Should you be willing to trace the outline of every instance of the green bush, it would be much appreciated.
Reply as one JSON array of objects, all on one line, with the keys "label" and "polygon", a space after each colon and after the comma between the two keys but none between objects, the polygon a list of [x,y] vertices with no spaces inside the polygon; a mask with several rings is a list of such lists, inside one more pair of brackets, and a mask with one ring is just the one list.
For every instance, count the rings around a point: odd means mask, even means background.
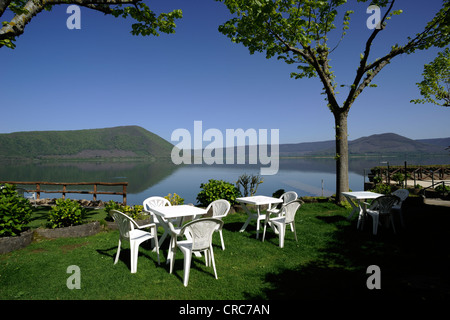
[{"label": "green bush", "polygon": [[59,228],[79,225],[83,224],[86,216],[86,209],[81,206],[78,202],[70,199],[56,199],[56,205],[52,207],[49,213],[48,219],[50,228]]},{"label": "green bush", "polygon": [[392,189],[391,185],[387,184],[377,184],[374,189],[371,190],[369,190],[373,192],[387,195],[391,193],[392,191]]},{"label": "green bush", "polygon": [[450,192],[450,186],[442,185],[442,184],[438,186],[434,189],[438,192],[441,193],[446,193]]},{"label": "green bush", "polygon": [[27,229],[27,225],[30,220],[32,212],[32,208],[29,200],[19,196],[14,185],[6,184],[0,191],[0,237],[16,236]]},{"label": "green bush", "polygon": [[174,193],[173,195],[169,193],[168,195],[163,198],[168,199],[172,206],[173,205],[180,205],[184,204],[184,199],[179,196],[178,194]]},{"label": "green bush", "polygon": [[405,180],[404,175],[404,174],[398,172],[396,173],[392,176],[392,180],[396,181],[397,183],[397,185],[401,185],[404,180]]},{"label": "green bush", "polygon": [[143,206],[141,205],[130,206],[117,203],[112,200],[111,200],[105,204],[105,210],[108,214],[106,220],[111,221],[113,220],[109,214],[110,209],[111,210],[116,210],[126,214],[132,218],[133,219],[138,220],[142,218],[143,218]]},{"label": "green bush", "polygon": [[197,200],[200,205],[205,207],[215,200],[224,199],[229,201],[232,206],[236,203],[236,198],[241,196],[239,189],[234,185],[228,182],[222,180],[218,180],[210,179],[206,184],[202,183],[200,186],[201,190],[197,196]]}]

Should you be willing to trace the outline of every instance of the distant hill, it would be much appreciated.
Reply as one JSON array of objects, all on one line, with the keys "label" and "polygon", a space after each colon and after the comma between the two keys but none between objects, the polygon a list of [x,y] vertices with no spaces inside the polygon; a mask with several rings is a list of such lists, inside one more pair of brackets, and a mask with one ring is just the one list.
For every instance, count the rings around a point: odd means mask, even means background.
[{"label": "distant hill", "polygon": [[[450,138],[433,139],[415,140],[404,137],[394,133],[386,133],[382,134],[377,134],[366,137],[362,137],[353,141],[349,141],[349,155],[371,155],[380,154],[384,155],[391,154],[444,154],[449,152],[444,149],[450,145]],[[294,144],[284,144],[280,145],[280,156],[301,156],[324,155],[333,155],[335,152],[335,141],[331,141],[314,142]]]},{"label": "distant hill", "polygon": [[[7,134],[0,134],[0,159],[91,159],[114,158],[124,159],[137,158],[154,159],[170,157],[173,145],[169,142],[139,126],[123,126],[110,128],[64,131],[45,131],[19,132]],[[349,155],[371,155],[420,154],[448,154],[446,147],[450,146],[450,138],[413,140],[393,133],[386,133],[363,137],[349,142]],[[281,144],[279,148],[281,157],[304,156],[333,156],[335,152],[335,140],[312,142],[293,144]]]},{"label": "distant hill", "polygon": [[137,126],[122,126],[110,128],[66,131],[47,131],[19,132],[7,134],[0,134],[0,159],[84,159],[107,158],[146,158],[153,159],[170,156],[173,145],[155,134]]}]

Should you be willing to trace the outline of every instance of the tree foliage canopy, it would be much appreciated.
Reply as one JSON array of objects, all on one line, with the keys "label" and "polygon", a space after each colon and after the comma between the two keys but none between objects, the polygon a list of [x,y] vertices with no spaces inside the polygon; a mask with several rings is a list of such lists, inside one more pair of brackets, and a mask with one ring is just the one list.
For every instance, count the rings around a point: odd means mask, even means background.
[{"label": "tree foliage canopy", "polygon": [[431,62],[425,65],[423,74],[424,80],[417,84],[424,99],[415,99],[410,101],[414,103],[432,103],[441,106],[450,107],[450,49],[446,48],[443,52],[438,53],[438,56]]},{"label": "tree foliage canopy", "polygon": [[[336,49],[349,27],[352,10],[343,11],[341,30],[341,39],[330,45],[329,32],[336,28],[338,13],[347,0],[331,0],[327,1],[307,0],[216,0],[224,2],[234,17],[219,27],[219,31],[230,38],[233,42],[242,44],[248,48],[251,54],[258,52],[265,52],[267,58],[277,57],[289,64],[297,64],[297,72],[290,73],[292,77],[298,78],[318,76],[324,85],[324,89],[332,111],[339,107],[335,97],[337,84],[329,62],[328,55]],[[350,86],[351,90],[342,108],[347,112],[355,99],[372,80],[379,71],[397,55],[427,49],[432,46],[443,47],[449,43],[450,35],[450,0],[444,0],[442,8],[424,28],[422,32],[408,38],[404,45],[393,44],[390,51],[384,57],[369,62],[369,56],[373,42],[378,33],[384,29],[388,21],[392,16],[401,14],[403,10],[394,10],[395,0],[370,1],[370,4],[387,8],[385,13],[380,22],[381,28],[375,29],[367,40],[354,81]],[[358,0],[358,2],[369,2],[368,0]]]},{"label": "tree foliage canopy", "polygon": [[[370,55],[374,41],[378,34],[384,30],[389,20],[395,15],[401,14],[402,10],[395,8],[396,0],[357,0],[375,6],[379,9],[384,8],[384,14],[379,16],[375,27],[364,44],[353,82],[349,84],[340,84],[350,88],[347,96],[343,102],[339,103],[336,95],[338,94],[336,78],[331,68],[329,55],[337,48],[346,34],[353,11],[345,9],[346,0],[216,0],[223,2],[234,16],[219,27],[219,31],[236,43],[240,43],[247,47],[251,54],[258,52],[265,53],[267,58],[277,57],[289,64],[297,64],[297,72],[291,72],[291,78],[318,77],[322,84],[328,107],[334,116],[335,122],[336,152],[336,201],[340,202],[343,198],[342,192],[348,191],[348,147],[347,118],[350,107],[367,86],[374,86],[371,81],[396,56],[412,53],[416,50],[423,50],[432,47],[444,47],[450,43],[450,0],[443,0],[443,6],[426,25],[422,32],[407,38],[404,45],[392,44],[390,51],[380,58],[372,59]],[[331,31],[335,29],[338,19],[342,19],[340,40],[331,36]]]},{"label": "tree foliage canopy", "polygon": [[125,18],[130,17],[135,21],[132,25],[131,33],[135,35],[150,36],[148,35],[158,36],[160,32],[165,33],[174,33],[176,25],[174,20],[182,18],[182,10],[177,10],[167,13],[156,14],[141,0],[0,0],[0,17],[2,17],[8,10],[12,12],[12,18],[8,21],[3,21],[0,31],[0,47],[5,46],[11,48],[15,48],[15,42],[17,37],[24,33],[25,27],[32,19],[36,15],[44,10],[50,10],[54,5],[69,4],[78,5],[84,7],[117,17]]}]

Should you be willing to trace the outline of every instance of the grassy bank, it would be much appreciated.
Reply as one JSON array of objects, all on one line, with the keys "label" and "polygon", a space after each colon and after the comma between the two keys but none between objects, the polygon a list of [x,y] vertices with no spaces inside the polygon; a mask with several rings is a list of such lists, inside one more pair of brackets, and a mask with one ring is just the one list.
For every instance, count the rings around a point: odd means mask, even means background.
[{"label": "grassy bank", "polygon": [[[293,234],[288,230],[284,249],[278,247],[278,236],[269,229],[264,243],[255,238],[256,228],[253,222],[244,233],[238,232],[247,217],[242,212],[226,216],[223,234],[227,250],[222,251],[218,234],[214,238],[214,250],[219,280],[215,279],[211,268],[205,267],[203,258],[193,258],[188,288],[183,286],[183,254],[177,251],[174,273],[170,274],[164,259],[167,253],[167,240],[161,251],[161,266],[157,262],[157,255],[144,244],[140,249],[137,274],[130,274],[128,243],[124,246],[118,263],[113,265],[119,235],[118,231],[103,231],[95,236],[49,240],[39,239],[26,248],[0,256],[0,299],[153,299],[162,300],[199,299],[226,300],[289,299],[450,299],[449,276],[450,256],[448,249],[448,208],[444,208],[408,203],[407,229],[399,229],[395,236],[390,229],[380,228],[377,236],[372,236],[370,219],[363,231],[356,230],[356,220],[346,220],[349,210],[330,203],[307,203],[302,206],[296,217],[298,243],[294,239]],[[369,276],[366,272],[369,265],[378,265],[381,271],[381,290],[368,290],[366,283]],[[67,289],[66,282],[68,278],[67,267],[72,265],[79,266],[81,273],[81,289]],[[106,212],[96,211],[91,217],[100,218]]]}]

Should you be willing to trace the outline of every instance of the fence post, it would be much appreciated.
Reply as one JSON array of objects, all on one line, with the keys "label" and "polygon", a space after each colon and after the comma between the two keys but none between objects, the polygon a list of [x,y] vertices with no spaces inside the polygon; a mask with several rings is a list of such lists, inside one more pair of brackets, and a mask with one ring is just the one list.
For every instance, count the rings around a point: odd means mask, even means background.
[{"label": "fence post", "polygon": [[404,183],[405,189],[407,189],[407,173],[408,175],[407,168],[407,161],[404,162],[405,167],[403,168],[405,168]]},{"label": "fence post", "polygon": [[127,192],[126,194],[127,190],[126,190],[127,188],[125,183],[123,186],[123,205],[126,205],[127,201]]},{"label": "fence post", "polygon": [[36,183],[36,192],[37,198],[35,198],[39,200],[40,198],[40,184],[38,183]]},{"label": "fence post", "polygon": [[94,184],[94,188],[93,201],[96,201],[97,199],[97,184]]}]

